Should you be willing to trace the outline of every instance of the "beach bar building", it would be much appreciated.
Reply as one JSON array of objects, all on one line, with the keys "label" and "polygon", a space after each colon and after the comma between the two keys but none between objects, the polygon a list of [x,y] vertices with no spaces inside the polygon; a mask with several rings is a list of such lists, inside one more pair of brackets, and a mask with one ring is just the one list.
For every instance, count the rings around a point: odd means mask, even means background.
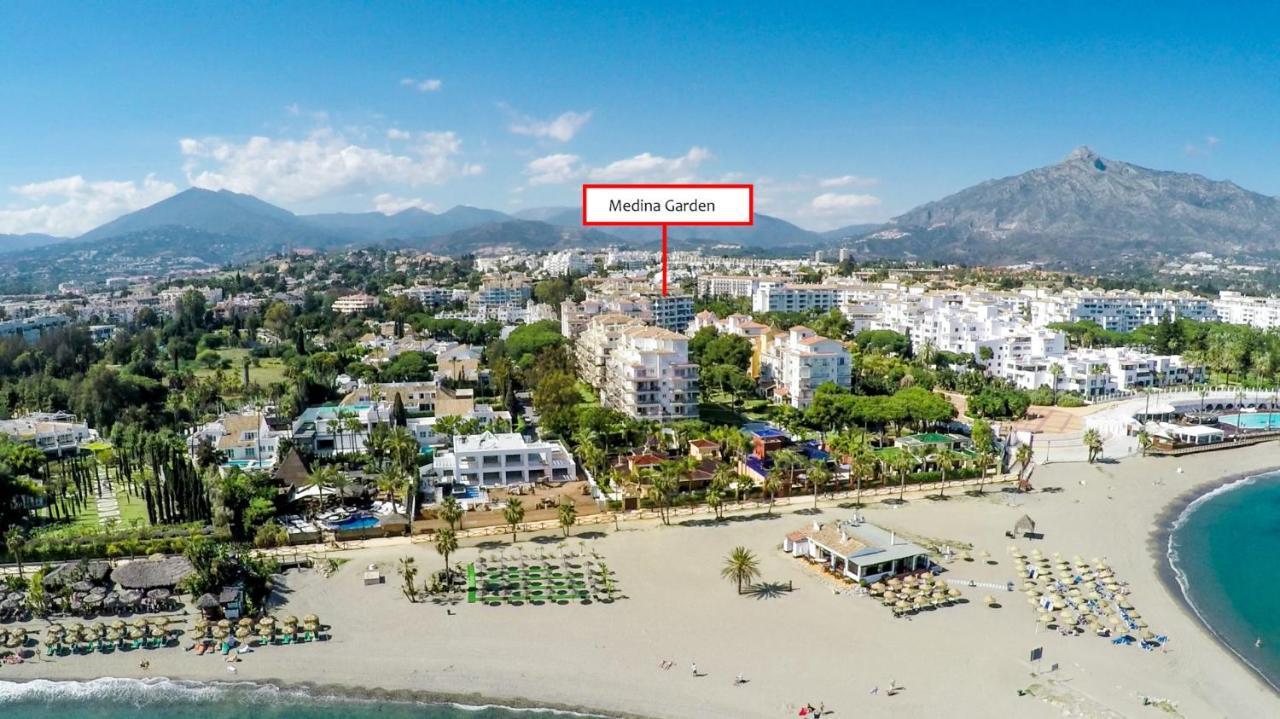
[{"label": "beach bar building", "polygon": [[788,533],[783,542],[783,550],[797,557],[802,557],[827,566],[833,571],[855,581],[871,583],[885,578],[929,569],[932,563],[927,551],[921,546],[897,537],[894,532],[864,523],[838,521],[825,524],[813,523],[810,527]]}]

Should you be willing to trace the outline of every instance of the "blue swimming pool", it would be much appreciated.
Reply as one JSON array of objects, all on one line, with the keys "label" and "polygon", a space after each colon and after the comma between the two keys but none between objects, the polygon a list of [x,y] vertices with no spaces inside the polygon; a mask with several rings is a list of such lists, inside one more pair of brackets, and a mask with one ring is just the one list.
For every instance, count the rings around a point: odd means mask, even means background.
[{"label": "blue swimming pool", "polygon": [[380,520],[373,515],[367,512],[354,512],[340,520],[327,523],[328,527],[333,530],[366,529],[380,525]]},{"label": "blue swimming pool", "polygon": [[1224,415],[1217,418],[1220,423],[1243,429],[1280,429],[1280,412],[1257,412],[1253,413],[1243,413]]}]

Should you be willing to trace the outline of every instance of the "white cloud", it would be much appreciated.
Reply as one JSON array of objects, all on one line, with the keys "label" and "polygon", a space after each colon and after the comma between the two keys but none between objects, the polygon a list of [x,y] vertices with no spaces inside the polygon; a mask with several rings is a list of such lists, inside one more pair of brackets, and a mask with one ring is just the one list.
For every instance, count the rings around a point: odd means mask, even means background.
[{"label": "white cloud", "polygon": [[853,194],[824,193],[812,199],[809,205],[812,211],[819,213],[844,212],[851,210],[878,207],[882,201],[877,197],[865,194]]},{"label": "white cloud", "polygon": [[686,182],[694,180],[699,167],[713,156],[708,149],[695,146],[682,156],[671,158],[645,153],[614,161],[603,166],[593,167],[583,163],[580,157],[572,154],[558,153],[538,158],[527,163],[524,171],[530,185],[560,184],[582,180],[621,182],[659,181],[670,182]]},{"label": "white cloud", "polygon": [[406,140],[412,138],[412,133],[396,128],[389,128],[386,132],[386,137],[391,140]]},{"label": "white cloud", "polygon": [[825,188],[848,187],[868,187],[878,185],[878,180],[874,178],[863,177],[855,175],[844,175],[842,176],[820,179],[819,186]]},{"label": "white cloud", "polygon": [[288,114],[292,116],[298,116],[301,112],[300,105],[296,102],[295,102],[288,105],[286,105],[285,109]]},{"label": "white cloud", "polygon": [[615,161],[603,167],[592,169],[590,175],[592,179],[613,181],[642,180],[665,180],[676,181],[691,180],[701,164],[712,157],[711,152],[705,148],[695,146],[681,157],[669,158],[646,153]]},{"label": "white cloud", "polygon": [[1202,144],[1188,143],[1184,146],[1184,151],[1187,156],[1211,156],[1215,148],[1222,141],[1218,137],[1211,135],[1206,135]]},{"label": "white cloud", "polygon": [[78,175],[10,187],[11,192],[21,198],[27,206],[0,210],[0,233],[17,234],[32,232],[74,237],[121,215],[146,207],[174,194],[179,190],[175,185],[149,175],[140,182],[128,181],[89,181]]},{"label": "white cloud", "polygon": [[441,80],[432,78],[428,79],[417,79],[409,77],[405,77],[399,82],[402,86],[407,87],[421,93],[435,92],[441,90],[443,84]]},{"label": "white cloud", "polygon": [[582,175],[583,169],[579,156],[560,153],[537,158],[526,165],[525,173],[529,178],[529,185],[561,184],[568,182]]},{"label": "white cloud", "polygon": [[320,129],[301,139],[274,138],[255,136],[242,143],[216,138],[183,138],[179,144],[182,153],[187,159],[183,166],[191,185],[211,189],[227,189],[283,202],[311,200],[388,184],[416,186],[441,184],[454,178],[482,174],[483,166],[460,161],[461,141],[454,132],[416,132],[406,139],[403,150],[394,152],[358,145],[331,129]]},{"label": "white cloud", "polygon": [[420,198],[408,198],[398,197],[389,193],[382,193],[375,196],[373,200],[375,210],[384,214],[394,214],[409,208],[415,208],[435,212],[436,206]]},{"label": "white cloud", "polygon": [[509,127],[510,131],[516,134],[542,138],[548,138],[563,142],[571,140],[592,117],[592,112],[579,113],[572,111],[567,111],[552,119],[544,121],[525,117],[520,117],[514,120]]}]

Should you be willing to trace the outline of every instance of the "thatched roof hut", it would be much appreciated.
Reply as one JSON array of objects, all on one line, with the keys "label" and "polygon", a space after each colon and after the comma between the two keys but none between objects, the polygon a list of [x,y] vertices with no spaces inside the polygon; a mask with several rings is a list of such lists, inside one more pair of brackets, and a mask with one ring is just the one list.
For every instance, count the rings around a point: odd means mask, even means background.
[{"label": "thatched roof hut", "polygon": [[136,560],[116,568],[112,573],[112,579],[120,586],[127,589],[149,590],[155,588],[173,588],[188,576],[195,572],[191,564],[185,557],[168,557],[166,558]]},{"label": "thatched roof hut", "polygon": [[306,464],[296,449],[291,448],[280,463],[275,467],[272,473],[273,479],[284,486],[295,488],[301,488],[313,484]]},{"label": "thatched roof hut", "polygon": [[79,561],[63,563],[51,570],[43,577],[42,584],[47,589],[54,589],[84,581],[88,581],[94,584],[102,584],[111,571],[111,563],[104,561]]},{"label": "thatched roof hut", "polygon": [[198,598],[194,604],[195,608],[202,611],[211,611],[220,608],[220,603],[218,598],[211,594],[205,593]]},{"label": "thatched roof hut", "polygon": [[1014,536],[1024,536],[1035,533],[1035,522],[1029,516],[1024,514],[1021,518],[1018,519],[1014,526],[1013,532]]}]

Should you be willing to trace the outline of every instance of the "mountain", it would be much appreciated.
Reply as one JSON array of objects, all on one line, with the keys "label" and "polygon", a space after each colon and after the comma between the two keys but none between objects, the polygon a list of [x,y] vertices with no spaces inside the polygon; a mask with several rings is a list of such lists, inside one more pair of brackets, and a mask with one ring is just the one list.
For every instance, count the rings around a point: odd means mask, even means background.
[{"label": "mountain", "polygon": [[409,208],[394,214],[388,215],[378,212],[321,214],[301,216],[302,220],[315,227],[344,237],[353,242],[362,242],[424,238],[442,235],[456,231],[511,219],[508,215],[497,211],[465,206],[457,206],[439,215],[419,208]]},{"label": "mountain", "polygon": [[[803,246],[815,245],[823,243],[823,235],[805,230],[787,221],[757,212],[753,226],[670,227],[668,237],[674,241],[693,241],[697,240],[754,247]],[[581,227],[581,209],[574,207],[549,207],[529,209],[515,214],[520,219],[541,221],[564,227]],[[618,226],[614,227],[600,226],[595,228],[620,240],[636,243],[650,242],[661,238],[661,230],[657,227]]]},{"label": "mountain", "polygon": [[876,231],[884,227],[882,223],[863,223],[849,225],[831,230],[820,232],[821,236],[826,239],[831,241],[838,242],[850,239],[859,238]]},{"label": "mountain", "polygon": [[617,243],[617,238],[593,228],[560,226],[538,221],[509,219],[501,222],[493,222],[466,228],[429,238],[398,242],[394,244],[417,247],[441,253],[456,254],[471,252],[484,248],[539,251],[544,250],[601,247]]},{"label": "mountain", "polygon": [[0,234],[0,254],[35,248],[66,241],[62,238],[38,233],[26,233],[24,234]]},{"label": "mountain", "polygon": [[981,263],[1037,261],[1080,267],[1097,263],[1183,255],[1204,250],[1218,256],[1280,257],[1280,200],[1243,189],[1232,182],[1211,180],[1199,175],[1155,170],[1101,157],[1087,147],[1080,147],[1059,163],[1011,177],[984,182],[900,215],[862,240],[868,253],[887,256],[915,255],[927,259]]},{"label": "mountain", "polygon": [[251,196],[224,190],[215,191],[191,188],[150,206],[118,218],[77,238],[82,241],[94,241],[141,231],[152,231],[162,227],[185,228],[212,234],[243,238],[246,242],[265,246],[296,245],[329,245],[340,239],[306,223],[292,213]]}]

